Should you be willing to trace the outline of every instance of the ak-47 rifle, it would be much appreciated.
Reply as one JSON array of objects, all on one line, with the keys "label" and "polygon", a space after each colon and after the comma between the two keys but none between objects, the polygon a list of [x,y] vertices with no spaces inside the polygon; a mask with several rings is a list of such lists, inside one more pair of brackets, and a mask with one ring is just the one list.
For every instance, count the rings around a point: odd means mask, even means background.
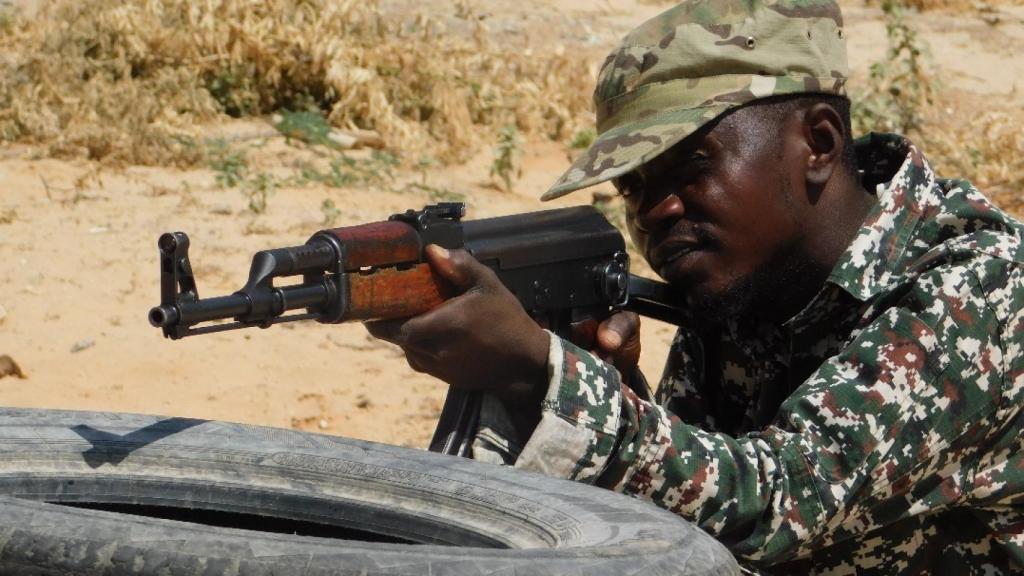
[{"label": "ak-47 rifle", "polygon": [[[627,310],[679,325],[683,318],[683,309],[666,284],[630,274],[623,236],[595,208],[584,206],[462,222],[466,207],[460,203],[443,203],[391,216],[387,221],[321,230],[302,245],[261,251],[254,256],[246,285],[232,295],[200,299],[188,255],[189,239],[184,232],[162,234],[158,242],[161,271],[161,304],[149,310],[149,321],[171,339],[249,327],[267,328],[275,324],[303,320],[333,323],[409,317],[428,311],[452,296],[443,280],[435,278],[423,254],[429,243],[450,249],[465,249],[490,268],[537,321],[560,336],[569,337],[574,325],[603,320],[612,310]],[[466,456],[479,407],[479,395],[453,390],[448,395],[430,450]],[[299,283],[275,287],[275,279],[302,276]],[[232,322],[209,324],[227,318]]]}]

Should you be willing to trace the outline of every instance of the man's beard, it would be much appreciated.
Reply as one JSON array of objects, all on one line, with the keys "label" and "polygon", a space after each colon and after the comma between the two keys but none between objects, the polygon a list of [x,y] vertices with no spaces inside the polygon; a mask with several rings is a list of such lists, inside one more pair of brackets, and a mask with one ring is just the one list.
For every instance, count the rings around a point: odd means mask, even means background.
[{"label": "man's beard", "polygon": [[696,319],[711,324],[722,324],[729,320],[746,319],[758,319],[781,322],[794,315],[814,297],[826,279],[830,270],[824,270],[800,250],[793,246],[782,250],[771,259],[751,273],[735,281],[720,293],[693,292],[688,300],[690,314]]}]

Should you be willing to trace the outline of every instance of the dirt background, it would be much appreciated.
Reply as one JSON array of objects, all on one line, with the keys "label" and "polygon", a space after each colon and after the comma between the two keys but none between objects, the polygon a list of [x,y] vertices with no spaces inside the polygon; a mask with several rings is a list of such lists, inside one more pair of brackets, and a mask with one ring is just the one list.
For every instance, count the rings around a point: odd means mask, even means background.
[{"label": "dirt background", "polygon": [[[312,186],[278,189],[262,216],[251,215],[239,190],[218,188],[212,170],[147,167],[111,168],[88,162],[46,159],[30,146],[11,145],[0,148],[0,284],[0,355],[9,354],[26,377],[0,377],[0,405],[153,413],[290,427],[422,448],[428,441],[445,394],[445,386],[409,369],[397,348],[370,339],[361,325],[325,326],[307,323],[223,333],[171,342],[147,323],[146,313],[160,299],[156,237],[166,231],[185,230],[192,239],[191,255],[201,296],[228,294],[243,285],[252,253],[265,248],[301,243],[323,224],[322,202],[330,198],[340,210],[335,226],[372,221],[430,202],[427,194],[363,188],[331,189]],[[949,12],[931,11],[914,18],[913,25],[928,42],[946,96],[951,96],[948,114],[975,114],[978,106],[993,101],[1016,108],[1024,103],[1024,7],[999,4]],[[571,49],[587,51],[596,65],[629,29],[663,9],[666,5],[625,1],[491,0],[477,6],[513,50]],[[489,174],[493,151],[484,148],[466,165],[396,175],[396,182],[418,180],[465,194],[471,219],[548,208],[536,199],[570,162],[566,145],[540,141],[526,146],[522,175],[511,191],[498,190]],[[305,151],[268,132],[268,122],[248,120],[208,126],[208,133],[248,146],[251,165],[272,173],[288,171]],[[844,5],[854,90],[867,76],[868,66],[885,55],[885,30],[879,8],[847,1]],[[666,325],[645,321],[643,369],[655,380],[673,331]],[[553,203],[559,206],[590,202],[586,192]],[[424,4],[396,1],[385,4],[395,12]],[[439,11],[453,9],[447,2],[429,2]]]}]

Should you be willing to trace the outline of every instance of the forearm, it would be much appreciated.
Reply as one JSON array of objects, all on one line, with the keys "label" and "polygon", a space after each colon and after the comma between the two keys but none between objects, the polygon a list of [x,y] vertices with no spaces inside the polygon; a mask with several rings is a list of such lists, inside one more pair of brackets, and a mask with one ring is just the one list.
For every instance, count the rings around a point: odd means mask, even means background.
[{"label": "forearm", "polygon": [[779,431],[742,439],[706,432],[684,423],[652,403],[642,400],[622,383],[615,369],[569,343],[553,338],[549,369],[552,376],[539,425],[516,462],[517,467],[598,485],[642,497],[696,523],[709,532],[730,542],[735,552],[753,559],[795,551],[805,533],[789,522],[772,520],[821,516],[817,497],[796,499],[791,496],[816,490],[804,459],[797,450],[787,447],[788,437]]},{"label": "forearm", "polygon": [[604,470],[615,448],[621,407],[617,401],[620,377],[614,368],[568,342],[552,336],[549,354],[549,380],[541,405],[540,419],[517,461],[515,466],[559,477],[593,483]]},{"label": "forearm", "polygon": [[817,494],[819,488],[805,458],[797,447],[797,436],[772,427],[758,433],[739,438],[708,432],[687,424],[658,406],[639,400],[631,390],[622,388],[622,418],[618,447],[597,485],[640,497],[688,519],[729,545],[733,554],[751,561],[775,562],[797,555],[801,547],[807,545],[823,532],[825,515]]}]

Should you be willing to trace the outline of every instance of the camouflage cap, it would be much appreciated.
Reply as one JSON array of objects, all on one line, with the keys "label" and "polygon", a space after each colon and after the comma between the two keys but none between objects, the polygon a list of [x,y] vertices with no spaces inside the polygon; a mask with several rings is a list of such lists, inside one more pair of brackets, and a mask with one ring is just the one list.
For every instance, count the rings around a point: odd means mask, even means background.
[{"label": "camouflage cap", "polygon": [[603,64],[595,92],[598,138],[541,199],[548,200],[618,177],[648,162],[727,110],[758,98],[797,93],[845,94],[847,60],[841,11],[834,0],[688,0],[661,14],[632,31]]}]

